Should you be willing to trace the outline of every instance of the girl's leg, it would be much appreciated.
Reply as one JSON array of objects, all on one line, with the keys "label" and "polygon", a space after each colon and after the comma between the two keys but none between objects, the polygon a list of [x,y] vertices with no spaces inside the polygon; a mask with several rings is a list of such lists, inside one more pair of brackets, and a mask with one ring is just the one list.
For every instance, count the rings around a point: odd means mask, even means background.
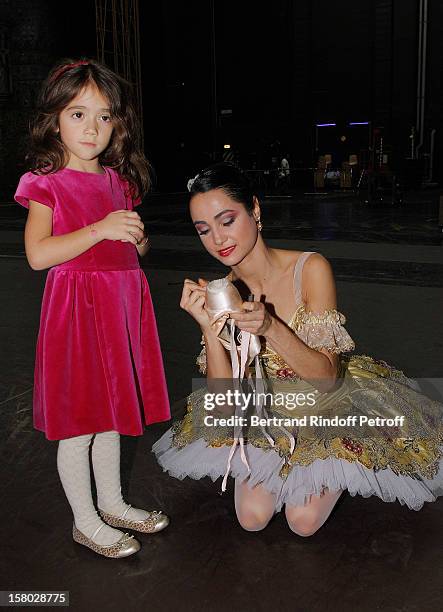
[{"label": "girl's leg", "polygon": [[235,479],[235,505],[237,517],[241,526],[248,531],[258,531],[264,529],[274,514],[276,502],[276,496],[268,492],[260,484],[251,489],[245,482],[239,482]]},{"label": "girl's leg", "polygon": [[325,492],[318,496],[312,495],[309,503],[304,506],[292,506],[286,503],[285,512],[288,524],[292,531],[298,535],[306,537],[312,535],[325,523],[342,492],[341,490],[330,492],[327,488]]},{"label": "girl's leg", "polygon": [[[120,436],[118,432],[114,431],[109,431],[96,434],[92,448],[92,460],[97,492],[97,505],[100,510],[116,517],[120,517],[128,508],[122,497],[120,475]],[[147,511],[131,507],[125,515],[125,520],[140,521],[145,521],[151,514]]]},{"label": "girl's leg", "polygon": [[100,519],[94,506],[92,498],[89,459],[89,449],[92,435],[84,435],[59,441],[57,463],[59,475],[67,498],[73,512],[75,525],[83,534],[89,538],[100,528],[93,541],[97,544],[108,545],[116,543],[123,536],[122,532],[107,525]]}]

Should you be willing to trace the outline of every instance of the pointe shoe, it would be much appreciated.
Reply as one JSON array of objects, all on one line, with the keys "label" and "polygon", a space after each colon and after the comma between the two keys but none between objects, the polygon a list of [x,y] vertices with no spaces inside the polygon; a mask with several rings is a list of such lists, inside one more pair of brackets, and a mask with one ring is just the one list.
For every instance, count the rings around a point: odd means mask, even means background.
[{"label": "pointe shoe", "polygon": [[87,547],[99,554],[106,557],[117,558],[122,558],[127,557],[139,551],[141,547],[140,543],[133,536],[126,533],[115,543],[108,545],[100,545],[93,541],[93,539],[104,525],[101,525],[90,538],[86,536],[76,528],[75,523],[73,526],[73,537],[74,541]]},{"label": "pointe shoe", "polygon": [[109,514],[99,509],[100,516],[106,523],[113,527],[129,529],[144,533],[156,533],[166,528],[169,524],[169,517],[160,511],[151,511],[146,519],[142,520],[136,520],[126,519],[125,517],[131,506],[130,504],[120,517]]}]

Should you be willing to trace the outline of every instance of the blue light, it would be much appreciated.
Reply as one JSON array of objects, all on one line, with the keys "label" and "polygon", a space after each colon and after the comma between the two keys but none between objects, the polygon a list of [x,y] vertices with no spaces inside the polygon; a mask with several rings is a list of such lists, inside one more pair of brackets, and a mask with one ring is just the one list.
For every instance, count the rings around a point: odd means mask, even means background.
[{"label": "blue light", "polygon": [[320,124],[316,124],[316,127],[321,127],[336,126],[336,123],[324,123]]},{"label": "blue light", "polygon": [[349,126],[351,126],[368,125],[369,125],[369,122],[351,122],[350,121]]}]

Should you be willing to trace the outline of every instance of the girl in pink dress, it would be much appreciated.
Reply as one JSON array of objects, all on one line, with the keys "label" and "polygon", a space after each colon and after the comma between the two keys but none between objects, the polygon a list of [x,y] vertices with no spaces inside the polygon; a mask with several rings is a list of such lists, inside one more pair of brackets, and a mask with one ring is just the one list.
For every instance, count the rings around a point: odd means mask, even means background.
[{"label": "girl in pink dress", "polygon": [[[57,459],[59,475],[74,516],[73,539],[107,557],[125,557],[138,551],[141,544],[133,537],[114,528],[121,527],[147,533],[157,532],[167,526],[169,518],[161,512],[133,508],[123,501],[120,485],[120,434],[136,436],[143,434],[144,425],[169,420],[170,412],[156,322],[147,281],[137,258],[146,254],[149,244],[140,216],[134,210],[149,187],[149,166],[138,145],[138,123],[130,100],[128,84],[108,68],[93,60],[68,61],[54,67],[43,86],[35,119],[31,130],[30,171],[21,177],[14,199],[29,210],[25,231],[25,247],[30,266],[37,271],[49,268],[43,299],[36,354],[34,396],[34,425],[50,440],[60,440]],[[91,492],[89,453],[92,440],[92,461],[97,491],[99,516],[94,505]]]}]

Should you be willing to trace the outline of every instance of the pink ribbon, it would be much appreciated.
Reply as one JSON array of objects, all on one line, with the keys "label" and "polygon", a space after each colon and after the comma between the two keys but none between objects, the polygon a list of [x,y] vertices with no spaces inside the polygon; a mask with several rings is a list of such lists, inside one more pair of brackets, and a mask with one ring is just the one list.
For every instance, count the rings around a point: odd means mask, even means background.
[{"label": "pink ribbon", "polygon": [[[236,287],[227,279],[223,278],[208,283],[206,290],[206,309],[210,317],[212,325],[222,343],[229,349],[231,360],[233,380],[236,387],[241,388],[240,382],[244,379],[246,369],[254,360],[255,370],[255,390],[258,394],[256,408],[259,418],[268,418],[267,412],[264,406],[263,398],[265,391],[265,385],[259,355],[261,348],[260,339],[251,333],[242,331],[239,335],[240,345],[238,350],[235,335],[235,321],[229,317],[231,312],[241,312],[243,301]],[[251,470],[246,457],[242,428],[239,424],[242,410],[240,405],[236,405],[235,414],[234,439],[229,453],[226,470],[222,483],[221,491],[225,493],[228,476],[231,470],[231,463],[237,446],[239,444],[241,459],[250,474]],[[229,342],[220,339],[220,335],[227,322],[229,330]],[[275,442],[261,423],[261,430],[271,446],[275,447]],[[291,433],[283,428],[279,428],[287,434],[290,440],[291,455],[295,447],[295,440]],[[248,376],[253,386],[251,375]]]}]

